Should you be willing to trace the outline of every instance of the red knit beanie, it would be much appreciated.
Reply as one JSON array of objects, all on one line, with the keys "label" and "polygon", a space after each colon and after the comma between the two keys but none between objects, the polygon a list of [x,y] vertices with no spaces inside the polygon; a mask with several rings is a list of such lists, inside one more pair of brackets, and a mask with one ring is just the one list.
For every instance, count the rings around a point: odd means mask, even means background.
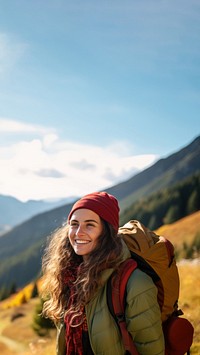
[{"label": "red knit beanie", "polygon": [[68,221],[70,221],[72,215],[75,210],[83,208],[92,210],[94,212],[99,215],[102,219],[110,223],[116,231],[118,231],[119,225],[119,207],[117,199],[113,196],[105,192],[93,192],[95,193],[88,194],[83,197],[74,204],[70,212],[68,217]]}]

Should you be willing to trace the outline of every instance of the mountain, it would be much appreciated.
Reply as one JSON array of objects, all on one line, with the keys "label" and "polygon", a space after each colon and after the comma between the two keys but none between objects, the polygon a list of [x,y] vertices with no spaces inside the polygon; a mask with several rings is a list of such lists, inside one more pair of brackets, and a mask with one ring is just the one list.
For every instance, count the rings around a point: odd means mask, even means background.
[{"label": "mountain", "polygon": [[143,196],[143,197],[134,202],[121,212],[120,217],[120,223],[121,225],[125,224],[128,220],[135,219],[142,221],[142,223],[150,229],[154,230],[158,228],[164,224],[169,224],[199,210],[200,210],[200,169],[199,171],[170,186],[153,193],[147,196]]},{"label": "mountain", "polygon": [[115,196],[119,199],[120,203],[120,207],[123,209],[135,201],[142,197],[149,195],[166,187],[168,187],[178,182],[200,170],[200,136],[199,136],[187,146],[175,153],[166,158],[161,159],[153,165],[126,181],[116,185],[106,190]]},{"label": "mountain", "polygon": [[[14,281],[21,286],[26,284],[34,278],[40,273],[41,265],[41,257],[46,244],[47,236],[64,223],[69,212],[73,204],[71,203],[38,215],[13,228],[10,232],[4,234],[0,239],[0,284],[9,284]],[[160,160],[149,168],[134,176],[129,180],[105,190],[113,194],[119,199],[121,214],[133,201],[165,188],[170,187],[178,181],[182,181],[187,177],[192,175],[200,171],[200,137],[197,137],[192,143],[175,153],[166,158]]]},{"label": "mountain", "polygon": [[67,198],[54,201],[50,201],[42,200],[38,201],[30,200],[26,202],[22,202],[17,199],[13,197],[4,195],[0,195],[0,234],[25,221],[35,215],[43,212],[48,211],[62,205],[69,203],[75,199],[75,197]]}]

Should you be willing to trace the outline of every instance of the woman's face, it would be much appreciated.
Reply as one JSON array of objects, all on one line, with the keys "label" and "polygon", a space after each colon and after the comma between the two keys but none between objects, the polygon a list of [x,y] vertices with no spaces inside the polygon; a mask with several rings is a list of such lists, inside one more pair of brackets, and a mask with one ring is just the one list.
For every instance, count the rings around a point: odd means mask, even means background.
[{"label": "woman's face", "polygon": [[99,216],[94,212],[88,209],[77,209],[72,215],[70,221],[70,226],[68,235],[70,243],[72,246],[76,254],[83,256],[83,259],[86,260],[88,255],[93,251],[97,244],[97,241],[103,230],[103,225],[101,220]]}]

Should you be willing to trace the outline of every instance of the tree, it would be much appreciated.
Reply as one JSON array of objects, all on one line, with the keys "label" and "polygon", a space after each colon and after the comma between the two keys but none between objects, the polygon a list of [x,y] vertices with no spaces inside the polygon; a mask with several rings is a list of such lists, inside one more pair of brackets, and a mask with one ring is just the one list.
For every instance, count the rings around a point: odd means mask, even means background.
[{"label": "tree", "polygon": [[148,225],[148,228],[152,230],[156,229],[158,226],[158,224],[157,217],[154,213],[150,218]]},{"label": "tree", "polygon": [[33,286],[32,292],[31,293],[31,297],[29,298],[34,298],[38,297],[39,294],[38,289],[36,281]]},{"label": "tree", "polygon": [[20,304],[24,304],[27,303],[27,299],[25,294],[23,293],[20,298],[19,302]]},{"label": "tree", "polygon": [[10,296],[10,294],[8,288],[5,287],[7,286],[3,286],[0,290],[0,301],[1,301],[5,299]]},{"label": "tree", "polygon": [[43,305],[44,301],[40,299],[40,302],[36,305],[33,317],[33,321],[32,326],[33,330],[40,336],[45,336],[49,334],[49,330],[55,328],[55,326],[53,322],[48,318],[43,317],[42,313]]},{"label": "tree", "polygon": [[174,222],[181,218],[179,205],[172,205],[168,210],[163,220],[165,224],[169,224]]},{"label": "tree", "polygon": [[17,287],[15,282],[13,282],[10,287],[10,292],[9,290],[10,295],[15,294],[17,290]]},{"label": "tree", "polygon": [[187,205],[187,214],[190,214],[197,211],[199,209],[200,205],[199,201],[200,197],[197,190],[194,190],[191,194],[188,200]]}]

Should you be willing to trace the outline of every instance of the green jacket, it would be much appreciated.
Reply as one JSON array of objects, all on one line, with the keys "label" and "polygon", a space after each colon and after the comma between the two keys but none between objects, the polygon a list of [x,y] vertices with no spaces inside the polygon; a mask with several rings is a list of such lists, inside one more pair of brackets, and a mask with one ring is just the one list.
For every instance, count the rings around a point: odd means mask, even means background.
[{"label": "green jacket", "polygon": [[[138,351],[142,355],[164,355],[164,339],[162,329],[161,319],[159,306],[157,302],[157,289],[148,275],[136,268],[130,277],[127,285],[126,312],[126,321],[128,330],[131,334]],[[107,287],[107,281],[114,270],[110,269],[103,272],[102,278],[104,286],[100,288],[94,298],[89,302],[85,308],[88,327],[89,336],[92,349],[95,355],[123,355],[125,352],[119,331],[115,321],[108,310],[106,293]],[[66,355],[65,344],[65,328],[61,323],[58,329],[57,346],[57,355]],[[130,252],[124,243],[123,258],[124,260],[130,257]]]}]

